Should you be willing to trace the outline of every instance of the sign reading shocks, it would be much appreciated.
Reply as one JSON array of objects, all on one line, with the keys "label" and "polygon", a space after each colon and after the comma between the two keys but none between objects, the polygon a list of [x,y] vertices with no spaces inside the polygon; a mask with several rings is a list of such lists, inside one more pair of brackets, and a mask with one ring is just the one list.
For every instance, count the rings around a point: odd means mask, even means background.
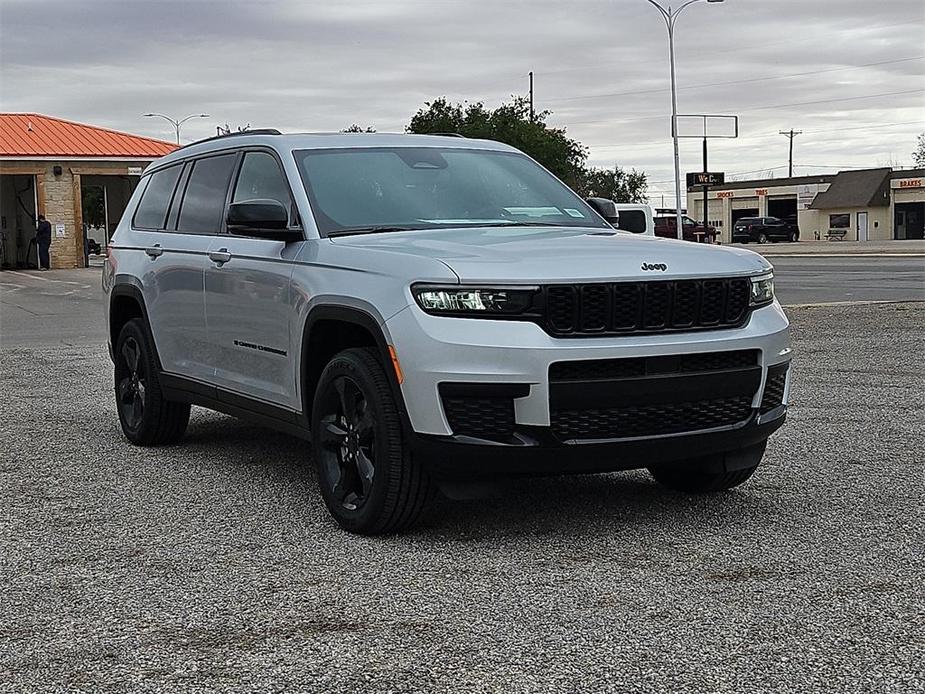
[{"label": "sign reading shocks", "polygon": [[712,186],[720,185],[724,184],[724,172],[699,172],[695,173],[687,173],[686,177],[687,187]]}]

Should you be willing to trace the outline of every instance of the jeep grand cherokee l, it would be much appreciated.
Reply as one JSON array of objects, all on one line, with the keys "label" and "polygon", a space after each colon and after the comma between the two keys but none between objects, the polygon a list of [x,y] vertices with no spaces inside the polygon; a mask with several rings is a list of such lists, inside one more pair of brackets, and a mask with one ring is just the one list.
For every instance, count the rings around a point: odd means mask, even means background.
[{"label": "jeep grand cherokee l", "polygon": [[771,265],[756,253],[618,232],[561,182],[523,153],[496,142],[426,135],[285,135],[268,130],[220,137],[181,148],[153,164],[144,174],[113,237],[103,277],[117,412],[126,438],[137,445],[177,443],[185,433],[192,403],[250,419],[309,440],[320,492],[334,519],[346,530],[372,535],[410,527],[438,488],[476,479],[648,468],[655,479],[673,489],[699,493],[728,489],[746,481],[762,459],[767,439],[785,420],[790,353],[788,321],[774,297]]}]

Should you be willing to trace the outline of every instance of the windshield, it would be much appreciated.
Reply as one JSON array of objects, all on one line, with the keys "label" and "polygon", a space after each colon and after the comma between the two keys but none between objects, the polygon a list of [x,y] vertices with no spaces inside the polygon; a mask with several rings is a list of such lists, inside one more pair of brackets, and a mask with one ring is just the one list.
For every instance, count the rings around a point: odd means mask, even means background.
[{"label": "windshield", "polygon": [[486,150],[422,147],[382,147],[309,150],[298,150],[295,154],[318,228],[323,236],[339,234],[471,226],[504,226],[538,225],[610,228],[581,198],[530,159],[521,154]]}]

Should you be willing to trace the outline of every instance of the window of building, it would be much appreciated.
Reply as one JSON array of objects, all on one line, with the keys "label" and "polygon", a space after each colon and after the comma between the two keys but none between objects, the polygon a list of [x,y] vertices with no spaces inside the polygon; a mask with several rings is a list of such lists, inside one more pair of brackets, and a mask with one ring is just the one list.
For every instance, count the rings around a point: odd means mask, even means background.
[{"label": "window of building", "polygon": [[850,214],[831,214],[829,217],[829,229],[846,229],[850,228]]},{"label": "window of building", "polygon": [[195,160],[181,204],[178,226],[178,231],[190,233],[217,233],[221,231],[227,191],[236,159],[236,154],[228,154]]},{"label": "window of building", "polygon": [[133,226],[144,229],[157,230],[164,229],[167,214],[182,167],[177,165],[156,172],[151,175],[133,219]]}]

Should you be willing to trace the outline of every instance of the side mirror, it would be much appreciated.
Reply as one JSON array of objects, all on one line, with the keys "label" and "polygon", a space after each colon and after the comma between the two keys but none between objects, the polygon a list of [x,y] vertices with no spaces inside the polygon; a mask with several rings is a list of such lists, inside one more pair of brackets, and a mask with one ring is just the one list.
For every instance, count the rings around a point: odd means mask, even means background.
[{"label": "side mirror", "polygon": [[302,236],[300,230],[288,229],[289,217],[289,212],[279,201],[268,199],[257,199],[233,203],[229,207],[226,220],[228,231],[236,235],[249,236],[287,241],[300,240]]},{"label": "side mirror", "polygon": [[614,201],[603,198],[590,197],[585,200],[598,214],[614,227],[618,227],[619,216]]}]

